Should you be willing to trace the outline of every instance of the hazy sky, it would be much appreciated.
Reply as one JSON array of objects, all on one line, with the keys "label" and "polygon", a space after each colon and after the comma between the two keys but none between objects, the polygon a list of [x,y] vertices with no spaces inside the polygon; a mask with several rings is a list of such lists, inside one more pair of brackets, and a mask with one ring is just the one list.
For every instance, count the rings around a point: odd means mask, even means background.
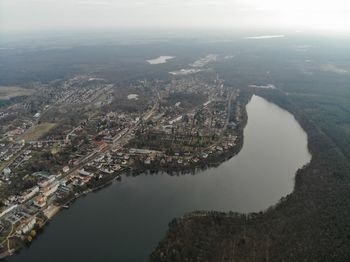
[{"label": "hazy sky", "polygon": [[350,0],[223,0],[0,0],[0,31],[56,29],[63,29],[70,28],[74,29],[139,27],[166,28],[214,28],[218,27],[227,28],[288,28],[294,30],[312,29],[338,31],[350,31]]}]

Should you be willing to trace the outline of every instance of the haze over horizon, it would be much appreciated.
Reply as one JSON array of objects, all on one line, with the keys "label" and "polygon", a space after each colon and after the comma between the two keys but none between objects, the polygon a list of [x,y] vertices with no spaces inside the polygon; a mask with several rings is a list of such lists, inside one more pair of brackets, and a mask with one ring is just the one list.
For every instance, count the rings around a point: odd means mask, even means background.
[{"label": "haze over horizon", "polygon": [[214,29],[218,28],[227,29],[261,29],[278,30],[285,29],[297,31],[310,30],[321,32],[331,32],[350,33],[350,2],[343,0],[323,1],[311,0],[307,1],[297,0],[290,1],[272,0],[261,1],[257,0],[159,0],[139,0],[135,1],[119,0],[62,0],[58,1],[52,0],[1,0],[0,5],[0,32],[27,32],[45,30],[92,29],[137,28],[158,28],[163,29],[175,28]]}]

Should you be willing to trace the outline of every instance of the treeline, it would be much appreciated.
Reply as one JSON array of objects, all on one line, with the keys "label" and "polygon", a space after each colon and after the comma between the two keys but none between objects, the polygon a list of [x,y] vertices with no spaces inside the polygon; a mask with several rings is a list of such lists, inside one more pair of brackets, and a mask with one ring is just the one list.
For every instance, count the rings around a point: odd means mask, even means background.
[{"label": "treeline", "polygon": [[[224,213],[212,213],[189,216],[175,220],[171,224],[166,237],[150,257],[150,261],[348,261],[350,257],[350,170],[346,145],[347,137],[344,132],[333,132],[332,126],[325,130],[316,119],[316,115],[322,118],[322,114],[308,110],[310,103],[304,103],[295,96],[286,96],[283,92],[267,90],[255,91],[260,95],[293,113],[296,118],[308,134],[308,144],[312,157],[311,162],[297,172],[295,179],[295,189],[293,193],[281,199],[278,204],[263,212],[245,215],[229,216]],[[337,140],[345,141],[344,145],[338,145]],[[341,119],[333,119],[331,124],[335,123]],[[324,115],[324,121],[328,121],[328,116]]]}]

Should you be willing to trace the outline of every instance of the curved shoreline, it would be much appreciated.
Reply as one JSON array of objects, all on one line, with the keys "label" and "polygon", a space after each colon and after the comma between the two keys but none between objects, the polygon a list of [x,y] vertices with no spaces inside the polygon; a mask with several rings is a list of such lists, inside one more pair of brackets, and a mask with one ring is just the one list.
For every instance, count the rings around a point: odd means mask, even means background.
[{"label": "curved shoreline", "polygon": [[[232,158],[240,152],[243,146],[243,141],[244,137],[243,133],[247,123],[247,115],[246,106],[249,102],[253,94],[250,94],[241,107],[242,109],[242,120],[237,127],[237,135],[236,144],[231,148],[218,154],[209,155],[205,160],[201,160],[200,162],[186,166],[180,166],[177,168],[172,167],[166,168],[158,165],[156,169],[148,169],[126,168],[111,176],[103,183],[91,188],[88,188],[78,193],[76,192],[68,196],[63,202],[58,205],[54,205],[55,211],[48,217],[44,220],[40,228],[37,236],[32,240],[34,241],[41,236],[39,235],[44,233],[45,225],[55,218],[53,217],[64,208],[67,208],[80,198],[88,194],[102,189],[112,184],[117,180],[120,181],[123,175],[129,175],[136,176],[146,172],[164,172],[170,175],[175,174],[184,174],[184,175],[195,172],[201,172],[210,168],[216,167]],[[0,260],[20,252],[24,248],[30,248],[30,243],[18,242],[19,245],[11,250],[11,252],[5,252],[0,255]]]},{"label": "curved shoreline", "polygon": [[[293,115],[295,119],[308,135],[307,147],[311,157],[310,162],[301,167],[296,171],[293,191],[263,212],[239,213],[235,212],[198,211],[188,213],[180,217],[175,218],[170,222],[166,235],[150,256],[150,261],[180,261],[185,258],[200,257],[204,260],[217,261],[224,257],[228,260],[237,259],[244,261],[252,261],[257,259],[279,261],[286,259],[293,252],[293,256],[289,257],[288,261],[299,261],[308,257],[315,259],[320,256],[320,252],[317,238],[310,242],[306,250],[298,248],[303,240],[308,241],[308,232],[318,226],[312,219],[299,223],[295,223],[304,215],[317,214],[318,217],[322,217],[325,204],[316,202],[324,187],[330,188],[322,181],[330,174],[323,171],[321,167],[327,168],[330,160],[324,161],[323,154],[325,153],[324,148],[333,148],[333,143],[313,122],[309,120],[301,110],[280,91],[260,90],[255,90],[256,94],[275,104]],[[242,247],[238,243],[245,243],[245,249],[244,254],[251,254],[243,258]],[[335,158],[342,159],[341,154],[333,157]],[[289,235],[288,227],[294,230]],[[201,248],[192,249],[196,245]],[[184,255],[192,252],[192,256]],[[187,246],[189,242],[193,244]]]},{"label": "curved shoreline", "polygon": [[[207,161],[211,160],[209,165],[204,168],[205,169],[219,165],[236,154],[234,150],[231,151],[225,153],[228,153],[226,154],[222,154],[217,158],[210,158],[208,157]],[[240,124],[241,130],[240,134],[242,135],[242,139],[238,139],[236,142],[241,141],[233,148],[236,149],[238,153],[242,149],[243,141],[243,131],[245,130],[247,122],[247,116],[246,106],[244,107],[245,111],[245,114],[246,118],[244,125],[244,129],[243,127],[243,123],[241,126]],[[94,186],[94,190],[99,190],[100,189],[111,184],[116,178],[115,176],[115,178],[105,182],[105,183],[99,186],[95,187]],[[81,196],[83,196],[92,191],[94,191],[92,189],[88,189],[90,190],[82,191],[79,195],[71,197],[70,201],[73,201]],[[178,173],[188,173],[192,171],[192,169],[188,168],[184,169],[183,167],[181,170],[180,168]],[[137,175],[136,173],[132,171],[124,170],[124,175],[130,174],[132,176]],[[164,170],[158,169],[160,170],[142,170],[144,171],[151,172],[156,171],[160,172],[164,171],[168,173],[168,174],[172,172],[167,172],[166,169],[162,169]],[[170,217],[167,221],[171,221],[171,215]],[[187,178],[184,180],[187,181]],[[211,213],[215,213],[213,212],[208,212]],[[66,204],[67,202],[63,203]],[[143,181],[142,178],[141,181]],[[141,186],[141,184],[138,185]],[[212,208],[208,209],[209,210]]]}]

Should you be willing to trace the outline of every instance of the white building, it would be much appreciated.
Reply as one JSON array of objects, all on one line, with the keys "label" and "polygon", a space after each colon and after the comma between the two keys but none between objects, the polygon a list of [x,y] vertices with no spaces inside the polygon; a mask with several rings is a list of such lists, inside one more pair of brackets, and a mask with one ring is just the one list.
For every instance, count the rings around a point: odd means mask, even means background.
[{"label": "white building", "polygon": [[9,167],[5,167],[7,168],[4,168],[3,173],[6,177],[7,176],[11,174],[11,169]]},{"label": "white building", "polygon": [[78,171],[79,175],[84,176],[91,176],[94,175],[88,172],[83,169],[79,170]]},{"label": "white building", "polygon": [[1,209],[0,212],[0,218],[4,216],[6,214],[10,212],[16,208],[17,206],[17,204],[14,205],[8,206],[7,206]]},{"label": "white building", "polygon": [[23,223],[17,228],[16,233],[19,234],[25,234],[31,230],[34,226],[36,222],[36,217],[32,217],[31,219],[23,221]]}]

